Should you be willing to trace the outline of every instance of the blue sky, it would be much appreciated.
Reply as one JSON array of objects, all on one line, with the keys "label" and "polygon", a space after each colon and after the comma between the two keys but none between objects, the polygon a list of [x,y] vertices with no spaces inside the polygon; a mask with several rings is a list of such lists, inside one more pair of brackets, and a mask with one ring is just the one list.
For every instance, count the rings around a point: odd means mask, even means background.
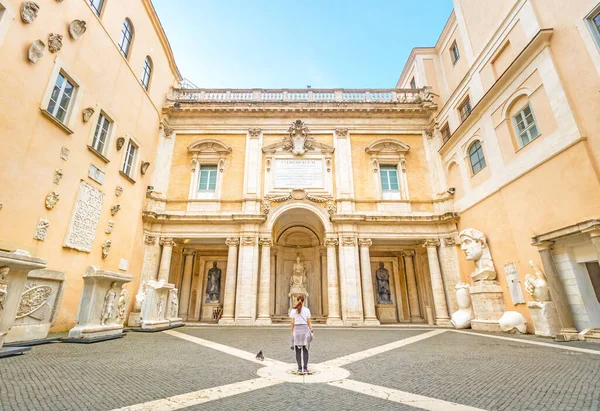
[{"label": "blue sky", "polygon": [[303,88],[309,85],[315,88],[387,88],[394,87],[412,47],[434,45],[452,10],[452,0],[302,0],[152,0],[172,46],[180,72],[199,87],[225,88]]}]

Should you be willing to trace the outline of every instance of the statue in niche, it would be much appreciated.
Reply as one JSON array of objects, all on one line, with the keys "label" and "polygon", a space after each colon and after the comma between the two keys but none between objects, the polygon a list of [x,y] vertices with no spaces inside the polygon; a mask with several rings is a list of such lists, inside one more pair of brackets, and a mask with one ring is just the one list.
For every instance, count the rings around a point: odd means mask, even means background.
[{"label": "statue in niche", "polygon": [[474,261],[476,266],[475,270],[471,274],[472,281],[489,280],[496,280],[496,271],[494,267],[487,241],[484,233],[475,229],[466,229],[460,232],[459,236],[461,240],[461,249],[465,252],[467,260]]},{"label": "statue in niche", "polygon": [[120,295],[118,305],[118,323],[123,323],[125,319],[125,316],[129,299],[129,294],[127,290],[126,289],[122,289]]},{"label": "statue in niche", "polygon": [[292,269],[292,274],[290,278],[290,285],[292,289],[296,288],[302,290],[306,288],[306,266],[300,262],[300,257],[298,254],[295,262]]},{"label": "statue in niche", "polygon": [[157,304],[157,315],[158,319],[162,319],[161,318],[163,312],[164,302],[162,298],[161,296]]},{"label": "statue in niche", "polygon": [[103,307],[101,313],[101,325],[106,325],[106,321],[110,319],[113,315],[114,309],[115,307],[116,293],[113,288],[116,286],[116,282],[112,282],[108,291],[105,296],[104,301]]},{"label": "statue in niche", "polygon": [[220,290],[221,270],[217,266],[217,262],[215,261],[212,268],[208,271],[208,275],[206,291],[207,296],[206,298],[206,302],[218,302],[220,294]]},{"label": "statue in niche", "polygon": [[390,296],[391,296],[389,280],[389,271],[385,268],[383,262],[379,262],[379,267],[376,271],[377,284],[378,300],[379,304],[391,304],[392,302]]}]

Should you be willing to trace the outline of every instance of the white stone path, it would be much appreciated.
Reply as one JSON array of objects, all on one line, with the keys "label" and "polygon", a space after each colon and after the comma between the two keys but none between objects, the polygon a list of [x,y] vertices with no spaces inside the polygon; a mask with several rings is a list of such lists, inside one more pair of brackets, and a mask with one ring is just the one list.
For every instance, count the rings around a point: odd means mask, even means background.
[{"label": "white stone path", "polygon": [[263,361],[257,360],[255,354],[172,330],[163,331],[167,334],[265,366],[257,371],[259,378],[244,381],[183,394],[143,403],[117,409],[122,411],[129,410],[176,410],[280,384],[285,382],[298,383],[325,383],[332,386],[429,411],[486,411],[479,408],[459,404],[348,379],[350,373],[341,367],[348,364],[436,336],[445,332],[450,331],[489,338],[500,339],[522,343],[600,355],[600,351],[493,335],[468,333],[463,331],[444,329],[438,329],[383,345],[310,366],[314,374],[300,377],[289,372],[297,366],[268,358]]}]

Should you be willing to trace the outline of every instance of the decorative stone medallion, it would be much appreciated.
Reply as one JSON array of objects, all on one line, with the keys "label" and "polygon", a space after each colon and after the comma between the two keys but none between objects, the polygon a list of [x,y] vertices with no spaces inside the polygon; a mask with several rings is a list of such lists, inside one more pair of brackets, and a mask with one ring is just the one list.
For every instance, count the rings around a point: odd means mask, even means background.
[{"label": "decorative stone medallion", "polygon": [[112,241],[110,240],[106,240],[102,245],[102,257],[105,258],[107,257],[109,252],[112,245]]},{"label": "decorative stone medallion", "polygon": [[90,107],[86,108],[85,108],[82,113],[82,116],[84,123],[87,123],[95,112],[94,108]]},{"label": "decorative stone medallion", "polygon": [[26,286],[26,290],[23,292],[17,312],[16,319],[18,319],[29,316],[34,316],[34,313],[43,307],[53,293],[53,288],[45,284],[40,286]]},{"label": "decorative stone medallion", "polygon": [[123,187],[119,185],[117,185],[115,190],[115,194],[117,197],[121,195],[123,192]]},{"label": "decorative stone medallion", "polygon": [[53,180],[53,183],[57,185],[59,184],[63,176],[63,170],[60,168],[56,168],[58,169],[55,169]]},{"label": "decorative stone medallion", "polygon": [[46,196],[45,204],[46,208],[50,210],[53,209],[59,200],[60,196],[59,194],[53,191]]},{"label": "decorative stone medallion", "polygon": [[105,233],[107,234],[111,234],[113,230],[114,226],[114,221],[112,220],[108,220],[106,230],[105,228]]},{"label": "decorative stone medallion", "polygon": [[67,162],[70,151],[67,147],[62,147],[61,149],[60,158],[65,161]]},{"label": "decorative stone medallion", "polygon": [[38,39],[39,40],[34,41],[29,48],[28,53],[28,59],[33,63],[37,63],[38,60],[44,55],[44,51],[46,46],[44,42]]},{"label": "decorative stone medallion", "polygon": [[45,241],[47,235],[47,231],[49,227],[50,223],[49,220],[44,219],[40,218],[37,224],[36,231],[33,237],[35,239],[41,241]]},{"label": "decorative stone medallion", "polygon": [[62,42],[63,36],[59,34],[54,33],[50,33],[48,39],[48,48],[51,53],[55,53],[59,51],[62,47]]},{"label": "decorative stone medallion", "polygon": [[116,141],[116,145],[117,151],[120,151],[123,146],[125,142],[125,138],[123,137],[118,137]]},{"label": "decorative stone medallion", "polygon": [[114,216],[121,208],[122,207],[118,204],[117,204],[113,206],[110,211],[112,216]]},{"label": "decorative stone medallion", "polygon": [[86,22],[81,20],[74,20],[70,23],[69,28],[69,33],[72,38],[76,40],[78,39],[85,33],[86,29]]},{"label": "decorative stone medallion", "polygon": [[29,24],[33,22],[36,18],[40,8],[38,4],[32,1],[26,1],[21,4],[21,18],[24,23]]},{"label": "decorative stone medallion", "polygon": [[140,171],[142,175],[145,175],[150,164],[149,162],[142,162]]}]

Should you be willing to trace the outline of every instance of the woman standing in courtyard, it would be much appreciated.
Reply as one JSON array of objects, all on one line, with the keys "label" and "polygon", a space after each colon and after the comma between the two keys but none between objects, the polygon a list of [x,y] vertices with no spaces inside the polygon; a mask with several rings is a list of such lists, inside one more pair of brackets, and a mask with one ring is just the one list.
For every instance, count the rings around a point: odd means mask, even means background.
[{"label": "woman standing in courtyard", "polygon": [[[298,295],[296,298],[296,304],[290,312],[292,335],[292,347],[295,351],[298,368],[298,374],[301,375],[308,374],[308,370],[307,366],[309,356],[308,352],[313,336],[313,329],[312,327],[310,310],[304,306],[305,299],[304,295]],[[303,367],[301,361],[303,358]]]}]

